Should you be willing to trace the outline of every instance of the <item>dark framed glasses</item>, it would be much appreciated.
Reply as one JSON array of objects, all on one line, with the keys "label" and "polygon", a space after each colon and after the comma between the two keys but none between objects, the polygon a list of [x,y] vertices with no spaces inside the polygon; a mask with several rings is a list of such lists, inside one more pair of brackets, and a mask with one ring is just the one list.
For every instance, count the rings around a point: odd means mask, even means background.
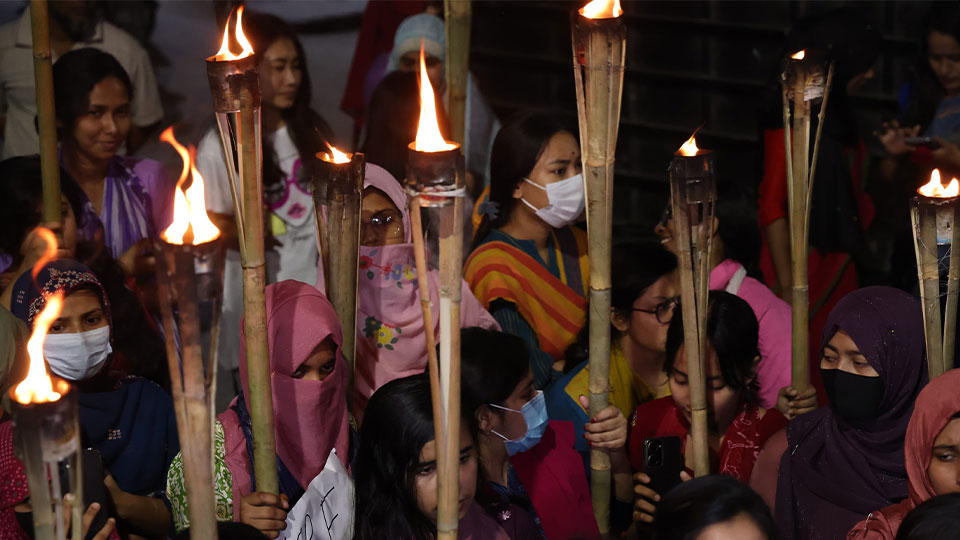
[{"label": "dark framed glasses", "polygon": [[654,309],[650,310],[638,308],[633,308],[633,311],[636,311],[655,315],[657,320],[661,324],[669,324],[672,320],[675,308],[679,302],[679,297],[674,297],[656,305]]}]

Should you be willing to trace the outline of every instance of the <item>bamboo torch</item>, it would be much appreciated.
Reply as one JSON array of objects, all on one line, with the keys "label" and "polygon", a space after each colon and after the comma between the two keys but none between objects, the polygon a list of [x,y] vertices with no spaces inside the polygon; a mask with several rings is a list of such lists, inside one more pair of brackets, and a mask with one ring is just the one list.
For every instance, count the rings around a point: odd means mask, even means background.
[{"label": "bamboo torch", "polygon": [[[589,415],[593,417],[609,405],[610,344],[611,270],[612,221],[614,161],[622,96],[626,30],[618,0],[595,0],[571,14],[572,49],[585,186],[590,268],[589,291]],[[610,455],[606,449],[593,448],[590,453],[591,495],[594,511],[600,532],[605,535],[609,530],[611,479]]]},{"label": "bamboo torch", "polygon": [[[826,107],[834,72],[832,63],[825,79],[823,67],[825,63],[822,55],[815,51],[802,50],[787,58],[781,80],[782,86],[786,166],[787,170],[789,220],[792,269],[791,299],[792,313],[792,386],[801,392],[809,385],[809,292],[807,268],[808,262],[808,234],[811,196],[820,138],[824,124]],[[810,119],[811,101],[822,98],[812,160],[809,160]],[[790,127],[790,100],[794,103],[792,133]]]},{"label": "bamboo torch", "polygon": [[[172,223],[161,233],[161,239],[156,242],[160,303],[165,329],[165,341],[171,380],[171,393],[173,398],[182,453],[190,521],[191,538],[195,540],[217,537],[216,505],[213,490],[213,438],[217,363],[215,359],[223,281],[225,250],[219,230],[206,215],[203,179],[194,165],[195,147],[189,151],[175,140],[172,126],[161,133],[160,140],[171,144],[183,160],[183,168],[174,193],[174,215]],[[210,304],[213,314],[212,337],[205,360],[201,340],[200,303]],[[189,187],[183,189],[189,176],[191,180]],[[180,352],[176,349],[179,337]]]},{"label": "bamboo torch", "polygon": [[[327,294],[344,329],[356,328],[358,272],[361,206],[365,167],[365,162],[363,153],[346,154],[331,146],[330,151],[317,153],[317,172],[313,178],[313,192],[317,222],[320,233]],[[342,352],[350,367],[350,383],[348,387],[348,404],[352,406],[353,380],[355,369],[356,332],[344,331]]]},{"label": "bamboo torch", "polygon": [[30,0],[31,25],[33,45],[33,57],[41,163],[43,198],[42,216],[45,223],[61,221],[61,195],[56,126],[48,10],[47,0]]},{"label": "bamboo torch", "polygon": [[276,462],[274,420],[266,324],[264,233],[260,107],[261,100],[257,66],[258,59],[242,30],[243,5],[238,9],[235,36],[243,51],[237,56],[230,51],[229,18],[226,24],[221,49],[216,55],[207,58],[206,66],[233,199],[240,248],[244,299],[244,327],[248,365],[248,382],[250,393],[246,398],[252,420],[254,464],[257,491],[279,494]]},{"label": "bamboo torch", "polygon": [[[63,496],[70,492],[73,498],[71,521],[71,538],[81,538],[82,515],[85,509],[83,504],[80,429],[78,419],[78,393],[67,381],[48,374],[43,356],[43,343],[50,326],[58,317],[62,309],[63,294],[44,294],[44,304],[39,314],[35,317],[31,336],[27,344],[29,367],[26,377],[9,391],[16,455],[23,463],[28,483],[34,532],[33,538],[40,540],[63,540],[68,537],[64,524]],[[46,254],[34,268],[33,276],[50,260],[56,256],[56,238],[50,230],[38,229],[48,246]],[[67,475],[63,479],[60,472],[62,464],[66,464]]]},{"label": "bamboo torch", "polygon": [[[913,198],[911,206],[911,219],[914,232],[914,242],[923,311],[923,315],[929,378],[935,378],[951,367],[954,359],[958,300],[958,291],[960,287],[960,251],[952,248],[960,242],[960,235],[955,225],[960,219],[960,182],[954,177],[946,188],[941,185],[940,172],[934,168],[929,182],[918,189],[918,195]],[[943,259],[947,259],[947,288],[946,309],[943,326],[941,328],[940,270]],[[941,246],[949,251],[942,259],[940,254]]]},{"label": "bamboo torch", "polygon": [[713,156],[710,151],[697,148],[695,138],[691,137],[676,153],[669,169],[674,230],[679,258],[681,301],[684,335],[684,350],[689,380],[691,408],[691,436],[693,445],[694,471],[697,477],[710,474],[707,422],[708,414],[705,381],[707,346],[706,318],[708,307],[710,255],[714,226],[716,192]]},{"label": "bamboo torch", "polygon": [[468,80],[472,7],[471,0],[445,0],[446,60],[446,102],[453,140],[463,143],[465,139],[466,113],[466,99]]},{"label": "bamboo torch", "polygon": [[[453,540],[457,538],[459,506],[460,365],[460,301],[462,266],[462,222],[464,187],[464,163],[459,144],[444,141],[438,125],[434,92],[427,74],[424,56],[421,49],[420,66],[420,89],[421,109],[416,140],[409,145],[406,188],[416,202],[411,209],[411,218],[416,214],[413,233],[421,298],[429,294],[422,231],[422,226],[418,228],[420,207],[433,209],[439,225],[439,257],[440,347],[439,368],[430,357],[432,399],[434,406],[434,424],[437,431],[438,497],[437,540]],[[433,325],[429,310],[429,300],[423,301],[426,335],[430,336]],[[432,345],[428,336],[428,351]]]}]

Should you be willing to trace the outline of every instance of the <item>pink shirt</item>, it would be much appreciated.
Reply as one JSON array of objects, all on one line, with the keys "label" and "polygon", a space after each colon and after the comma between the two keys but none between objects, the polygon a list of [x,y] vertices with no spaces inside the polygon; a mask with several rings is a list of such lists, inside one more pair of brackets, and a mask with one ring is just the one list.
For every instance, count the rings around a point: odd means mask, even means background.
[{"label": "pink shirt", "polygon": [[790,306],[761,282],[751,277],[744,277],[737,288],[734,278],[738,271],[744,268],[741,264],[731,259],[726,259],[713,269],[710,276],[710,288],[716,290],[726,290],[746,301],[754,311],[759,323],[759,347],[761,359],[758,369],[759,399],[761,406],[765,408],[775,408],[778,393],[781,388],[790,384],[791,374],[791,330],[792,318]]}]

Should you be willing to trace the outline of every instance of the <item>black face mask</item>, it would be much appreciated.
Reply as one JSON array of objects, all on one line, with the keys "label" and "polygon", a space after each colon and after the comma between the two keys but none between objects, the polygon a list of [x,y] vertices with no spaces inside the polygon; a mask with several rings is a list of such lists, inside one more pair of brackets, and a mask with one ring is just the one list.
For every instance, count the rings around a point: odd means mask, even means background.
[{"label": "black face mask", "polygon": [[847,421],[853,423],[870,419],[874,417],[883,395],[884,387],[881,377],[870,377],[850,373],[836,369],[821,369],[821,375],[825,389],[830,401],[830,406],[837,415]]}]

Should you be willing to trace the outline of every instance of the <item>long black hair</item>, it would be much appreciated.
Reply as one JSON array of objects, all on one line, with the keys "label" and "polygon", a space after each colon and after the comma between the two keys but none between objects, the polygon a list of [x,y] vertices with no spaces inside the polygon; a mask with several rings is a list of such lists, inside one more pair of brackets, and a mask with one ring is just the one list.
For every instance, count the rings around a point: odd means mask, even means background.
[{"label": "long black hair", "polygon": [[562,121],[558,115],[541,112],[528,111],[519,113],[506,121],[496,136],[492,146],[490,162],[490,190],[488,202],[495,203],[498,210],[496,218],[484,215],[474,238],[474,248],[482,242],[491,230],[501,227],[507,223],[516,203],[513,194],[518,185],[530,174],[552,137],[558,133],[567,132],[576,136],[575,130]]},{"label": "long black hair", "polygon": [[359,540],[378,540],[382,538],[400,538],[412,540],[431,540],[436,527],[419,509],[416,497],[415,477],[423,445],[435,438],[429,381],[425,373],[388,382],[374,393],[366,408],[360,434],[354,477],[356,489],[355,538]]},{"label": "long black hair", "polygon": [[503,404],[509,397],[520,382],[530,371],[528,351],[523,339],[503,332],[474,327],[461,330],[461,386],[462,408],[464,415],[468,416],[475,433],[479,430],[476,412],[481,406],[489,404]]},{"label": "long black hair", "polygon": [[951,540],[955,538],[960,527],[960,492],[936,496],[922,503],[908,513],[901,524],[895,539],[900,540]]},{"label": "long black hair", "polygon": [[[617,246],[613,254],[612,266],[611,308],[616,315],[628,321],[633,313],[633,304],[640,297],[658,280],[673,273],[678,267],[677,257],[659,242],[644,241]],[[584,325],[574,343],[569,346],[565,352],[564,372],[568,372],[588,358],[589,350],[589,325]],[[614,337],[619,336],[620,332],[611,323],[611,332]]]},{"label": "long black hair", "polygon": [[[302,67],[302,77],[292,107],[281,112],[281,116],[297,149],[305,173],[309,173],[314,162],[316,153],[327,150],[327,143],[333,144],[334,139],[332,130],[326,122],[310,105],[312,90],[305,51],[294,29],[282,19],[274,15],[250,12],[245,14],[243,22],[244,31],[256,51],[264,52],[277,40],[287,38],[293,43]],[[263,177],[265,198],[269,201],[281,196],[285,188],[283,183],[284,175],[280,167],[276,153],[269,141],[264,138],[263,145]],[[310,183],[308,174],[296,180],[307,189]]]},{"label": "long black hair", "polygon": [[56,115],[61,125],[58,129],[58,138],[62,140],[70,134],[77,119],[88,112],[89,104],[89,95],[97,84],[109,78],[115,78],[125,87],[129,100],[133,100],[133,86],[128,74],[120,63],[111,55],[98,49],[90,48],[82,48],[65,53],[55,62],[53,68],[54,96]]},{"label": "long black hair", "polygon": [[728,521],[740,515],[747,515],[765,535],[768,540],[777,540],[778,534],[776,525],[769,509],[761,497],[747,486],[733,478],[725,475],[710,475],[691,480],[680,485],[668,492],[657,506],[656,519],[653,526],[654,531],[653,540],[695,540],[707,527]]},{"label": "long black hair", "polygon": [[[709,294],[707,321],[707,340],[716,352],[723,382],[742,393],[746,403],[756,404],[758,387],[755,371],[756,360],[759,355],[758,343],[759,333],[758,321],[750,305],[742,299],[725,291],[711,290]],[[673,371],[677,354],[684,341],[683,319],[680,315],[682,307],[678,305],[668,329],[666,344],[666,356],[663,369],[669,376]]]},{"label": "long black hair", "polygon": [[[40,207],[43,201],[40,158],[36,155],[9,158],[0,162],[0,240],[0,251],[12,257],[13,269],[23,260],[20,250],[23,241],[30,230],[43,222]],[[78,228],[82,227],[82,209],[85,196],[80,188],[66,171],[61,168],[61,190],[72,210],[76,220]]]},{"label": "long black hair", "polygon": [[924,129],[930,124],[940,103],[947,94],[929,65],[929,44],[928,39],[932,32],[936,32],[951,36],[960,44],[960,4],[953,2],[932,2],[923,20],[922,29],[914,72],[915,80],[912,97],[901,117],[901,124],[908,126],[920,124]]},{"label": "long black hair", "polygon": [[759,278],[761,274],[759,265],[762,243],[762,239],[757,219],[757,203],[755,198],[750,197],[742,187],[726,182],[719,182],[716,209],[718,228],[716,233],[722,241],[726,257],[740,263],[751,277]]}]

